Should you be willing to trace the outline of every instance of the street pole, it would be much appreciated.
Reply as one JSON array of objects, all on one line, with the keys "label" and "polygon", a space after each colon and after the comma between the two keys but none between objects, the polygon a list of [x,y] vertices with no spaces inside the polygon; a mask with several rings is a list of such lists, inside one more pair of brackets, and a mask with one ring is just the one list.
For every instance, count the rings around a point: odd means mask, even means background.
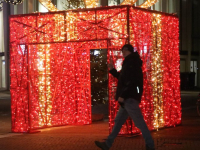
[{"label": "street pole", "polygon": [[6,90],[10,89],[10,79],[9,68],[10,64],[9,51],[9,22],[10,8],[10,4],[6,3],[4,3],[3,15],[3,19],[4,33],[4,44],[5,60],[5,70]]}]

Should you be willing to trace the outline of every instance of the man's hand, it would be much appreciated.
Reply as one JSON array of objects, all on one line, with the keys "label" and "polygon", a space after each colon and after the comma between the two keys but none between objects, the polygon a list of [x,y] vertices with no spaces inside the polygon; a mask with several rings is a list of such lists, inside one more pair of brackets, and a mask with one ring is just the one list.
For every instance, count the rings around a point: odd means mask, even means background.
[{"label": "man's hand", "polygon": [[120,97],[119,96],[118,101],[119,103],[123,103],[124,102],[124,98]]},{"label": "man's hand", "polygon": [[112,58],[110,58],[108,66],[108,67],[111,71],[114,67]]}]

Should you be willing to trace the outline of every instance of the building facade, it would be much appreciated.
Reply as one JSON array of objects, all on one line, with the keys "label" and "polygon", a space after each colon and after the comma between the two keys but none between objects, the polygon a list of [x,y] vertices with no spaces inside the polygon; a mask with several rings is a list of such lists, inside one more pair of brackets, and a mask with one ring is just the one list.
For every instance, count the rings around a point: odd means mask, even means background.
[{"label": "building facade", "polygon": [[[200,87],[200,68],[200,52],[200,9],[199,11],[200,4],[200,0],[160,0],[155,4],[148,9],[169,13],[174,13],[178,15],[180,22],[180,72],[185,76],[189,76],[191,72],[195,72],[192,74],[195,74],[193,83],[195,87]],[[10,83],[9,72],[9,15],[14,15],[31,13],[38,12],[48,12],[48,10],[36,0],[24,0],[22,4],[14,5],[3,2],[3,10],[0,9],[0,90],[6,89],[8,91]],[[99,6],[109,6],[121,4],[123,0],[99,0]],[[52,3],[60,10],[65,10],[67,6],[66,0],[52,0]],[[135,4],[135,6],[139,6],[147,0],[138,0]],[[184,78],[183,79],[181,75],[182,80],[188,80],[188,78]],[[184,88],[189,89],[187,85]]]}]

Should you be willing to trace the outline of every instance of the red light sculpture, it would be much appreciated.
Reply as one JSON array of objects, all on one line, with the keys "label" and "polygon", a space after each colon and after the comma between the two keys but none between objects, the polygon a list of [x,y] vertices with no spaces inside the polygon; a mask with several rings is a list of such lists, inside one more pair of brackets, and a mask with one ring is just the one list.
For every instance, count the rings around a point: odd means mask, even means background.
[{"label": "red light sculpture", "polygon": [[[141,104],[141,109],[148,126],[150,130],[177,125],[181,123],[180,83],[179,70],[179,22],[176,16],[126,5],[122,6],[117,6],[75,10],[60,12],[41,13],[12,16],[10,18],[10,59],[11,95],[12,129],[13,132],[29,132],[34,129],[64,125],[91,124],[91,118],[90,61],[90,49],[107,49],[108,60],[112,57],[119,71],[123,60],[120,49],[125,43],[131,43],[139,53],[143,61],[144,87],[144,91]],[[117,83],[116,79],[109,75],[109,131],[113,129],[114,119],[118,109],[118,105],[114,100],[114,96]],[[132,134],[141,132],[134,126],[134,124],[129,118],[121,130],[120,134]]]}]

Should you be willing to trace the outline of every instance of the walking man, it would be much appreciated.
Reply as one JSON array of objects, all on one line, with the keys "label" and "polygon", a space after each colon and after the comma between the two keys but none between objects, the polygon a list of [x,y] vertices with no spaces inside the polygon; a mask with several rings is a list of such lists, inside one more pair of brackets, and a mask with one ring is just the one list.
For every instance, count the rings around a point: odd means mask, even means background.
[{"label": "walking man", "polygon": [[143,91],[143,80],[142,65],[142,61],[139,56],[138,52],[134,52],[134,49],[132,45],[128,44],[127,44],[122,47],[123,58],[124,57],[125,58],[123,62],[121,71],[119,72],[114,68],[112,60],[108,66],[111,74],[118,79],[118,81],[116,95],[115,99],[119,102],[120,106],[120,107],[115,119],[115,123],[112,131],[105,142],[103,142],[95,141],[96,146],[97,146],[103,150],[109,150],[118,134],[119,133],[122,126],[130,115],[135,124],[141,131],[146,143],[146,150],[155,150],[154,147],[154,142],[151,135],[149,130],[145,122],[140,109],[139,106],[140,101],[141,103],[141,99]]}]

